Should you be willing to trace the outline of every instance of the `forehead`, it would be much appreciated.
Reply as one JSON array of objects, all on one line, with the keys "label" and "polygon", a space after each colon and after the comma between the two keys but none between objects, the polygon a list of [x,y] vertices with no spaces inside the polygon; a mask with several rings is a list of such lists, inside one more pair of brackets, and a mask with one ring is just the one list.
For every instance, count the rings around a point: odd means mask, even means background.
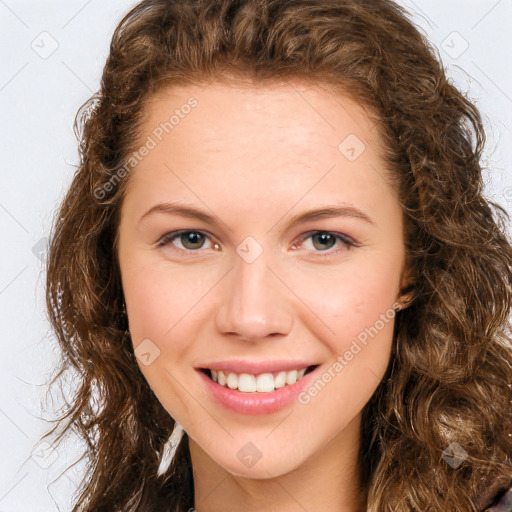
[{"label": "forehead", "polygon": [[268,204],[272,201],[291,203],[302,198],[303,202],[328,193],[334,199],[341,194],[348,202],[366,192],[370,198],[389,187],[381,156],[382,146],[373,122],[364,108],[351,98],[323,85],[297,82],[260,84],[252,86],[215,82],[210,84],[173,87],[159,90],[149,101],[141,127],[140,144],[152,140],[151,149],[137,164],[131,178],[135,187],[149,202],[163,195],[187,195],[187,199],[207,198],[215,203],[214,197],[226,201],[230,191],[236,190],[239,197],[251,198]]},{"label": "forehead", "polygon": [[182,147],[200,146],[202,154],[221,152],[246,152],[247,156],[252,152],[262,157],[261,149],[269,156],[288,152],[309,159],[320,152],[330,152],[332,159],[338,158],[340,153],[344,154],[349,162],[364,150],[380,156],[383,146],[374,122],[367,110],[348,95],[328,85],[301,81],[267,82],[257,84],[214,82],[209,84],[171,87],[161,89],[150,98],[145,110],[145,116],[141,126],[141,141],[149,137],[156,139],[157,146]]},{"label": "forehead", "polygon": [[304,80],[288,80],[284,82],[266,80],[265,82],[247,83],[221,81],[194,85],[166,87],[160,89],[150,98],[146,107],[146,120],[144,127],[149,129],[174,107],[179,115],[179,109],[191,111],[185,103],[195,101],[193,118],[212,116],[211,123],[221,127],[224,118],[230,123],[247,121],[247,129],[259,118],[270,129],[279,125],[288,127],[306,123],[312,129],[323,131],[327,128],[335,131],[340,128],[340,122],[347,118],[351,123],[346,123],[345,127],[363,131],[373,130],[374,122],[369,116],[369,111],[351,95],[344,92],[341,87]]}]

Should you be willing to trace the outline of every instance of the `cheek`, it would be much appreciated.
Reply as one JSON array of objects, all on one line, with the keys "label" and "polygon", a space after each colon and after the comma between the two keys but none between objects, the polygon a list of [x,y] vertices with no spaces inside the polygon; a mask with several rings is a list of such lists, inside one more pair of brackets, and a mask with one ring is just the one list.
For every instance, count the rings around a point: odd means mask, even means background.
[{"label": "cheek", "polygon": [[[391,268],[384,272],[380,269],[367,268],[365,272],[346,272],[330,279],[329,289],[318,287],[308,303],[318,316],[329,329],[323,329],[319,340],[333,352],[324,372],[306,392],[302,403],[308,403],[326,387],[328,392],[323,396],[333,409],[346,411],[338,420],[344,422],[362,409],[374,392],[385,373],[389,363],[391,354],[395,319],[395,310],[391,307],[396,297],[397,273]],[[339,428],[340,424],[336,423],[335,428]]]},{"label": "cheek", "polygon": [[[147,266],[134,264],[126,273],[127,278],[123,280],[123,286],[129,313],[130,329],[133,340],[137,343],[146,338],[152,339],[163,352],[171,343],[174,351],[178,351],[186,345],[185,340],[182,336],[177,337],[176,333],[182,329],[188,319],[199,313],[203,306],[202,299],[211,285],[193,277],[190,273],[175,270],[161,265]],[[183,347],[179,346],[182,339]]]},{"label": "cheek", "polygon": [[[391,257],[386,261],[371,262],[379,258],[372,258],[352,264],[341,265],[331,270],[308,274],[303,272],[300,280],[294,280],[301,283],[297,290],[297,295],[307,298],[307,304],[317,320],[325,326],[325,340],[333,351],[340,353],[352,339],[376,325],[381,337],[391,337],[394,312],[392,305],[396,298],[399,284],[399,258],[394,262]],[[384,326],[382,321],[385,317]]]},{"label": "cheek", "polygon": [[128,310],[131,339],[135,353],[150,352],[151,364],[146,364],[137,356],[137,362],[142,374],[166,410],[176,412],[181,420],[194,413],[190,409],[193,404],[183,393],[182,382],[187,378],[185,374],[191,370],[188,360],[191,344],[191,334],[187,327],[190,320],[201,306],[200,297],[205,294],[201,284],[190,281],[190,275],[172,271],[157,264],[152,266],[134,263],[124,268],[126,279],[122,280]]},{"label": "cheek", "polygon": [[135,270],[129,273],[130,278],[123,282],[124,291],[128,309],[129,321],[132,338],[136,343],[141,341],[141,338],[160,339],[170,327],[172,319],[172,312],[174,309],[173,299],[172,295],[162,296],[165,286],[161,281],[156,280],[153,272],[144,272]]}]

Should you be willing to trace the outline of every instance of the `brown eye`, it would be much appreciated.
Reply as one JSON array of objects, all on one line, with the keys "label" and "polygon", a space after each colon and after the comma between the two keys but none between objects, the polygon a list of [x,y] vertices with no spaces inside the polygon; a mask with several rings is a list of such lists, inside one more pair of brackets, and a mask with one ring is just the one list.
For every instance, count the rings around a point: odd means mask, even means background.
[{"label": "brown eye", "polygon": [[[188,253],[198,252],[199,249],[207,248],[209,247],[204,247],[205,241],[210,240],[210,236],[200,231],[190,230],[182,230],[180,231],[172,232],[165,235],[155,244],[160,247],[168,247],[174,250]],[[217,249],[218,245],[214,244],[213,248]]]},{"label": "brown eye", "polygon": [[[359,245],[348,237],[336,232],[318,231],[305,233],[300,239],[300,245],[302,249],[306,249],[306,252],[309,252],[312,258],[324,258],[337,255],[342,253],[346,253],[353,248],[359,247]],[[297,244],[293,244],[291,249],[295,250],[298,248]],[[337,250],[335,247],[337,242],[340,242],[340,246]]]},{"label": "brown eye", "polygon": [[185,249],[196,249],[201,248],[204,243],[204,235],[201,233],[193,231],[189,231],[184,233],[180,235],[180,240],[182,244]]},{"label": "brown eye", "polygon": [[320,250],[330,249],[335,245],[336,241],[336,237],[328,232],[319,232],[319,233],[312,235],[313,246]]}]

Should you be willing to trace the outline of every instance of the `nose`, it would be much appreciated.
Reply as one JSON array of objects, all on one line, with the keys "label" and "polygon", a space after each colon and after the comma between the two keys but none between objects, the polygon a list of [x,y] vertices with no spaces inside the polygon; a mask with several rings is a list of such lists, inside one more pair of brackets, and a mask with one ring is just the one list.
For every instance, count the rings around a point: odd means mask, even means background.
[{"label": "nose", "polygon": [[290,298],[291,292],[276,270],[269,268],[265,250],[255,261],[249,263],[242,258],[237,256],[234,267],[223,280],[220,303],[216,316],[216,326],[222,334],[228,334],[246,341],[256,342],[276,334],[286,335],[291,331],[293,323],[293,316],[292,312],[293,302]]}]

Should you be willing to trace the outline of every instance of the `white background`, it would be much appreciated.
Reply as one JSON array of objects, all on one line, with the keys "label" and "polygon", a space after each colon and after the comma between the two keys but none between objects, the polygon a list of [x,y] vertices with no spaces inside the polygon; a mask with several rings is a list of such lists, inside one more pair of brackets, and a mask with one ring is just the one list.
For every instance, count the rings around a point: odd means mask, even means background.
[{"label": "white background", "polygon": [[[99,80],[113,30],[122,16],[135,2],[119,0],[28,1],[0,0],[0,49],[2,61],[0,68],[0,169],[1,177],[0,200],[1,258],[0,273],[1,351],[0,363],[0,512],[17,512],[71,510],[69,502],[80,472],[79,467],[56,479],[81,453],[74,437],[54,451],[48,450],[37,457],[39,437],[51,426],[44,421],[60,404],[45,398],[45,384],[57,361],[54,338],[45,319],[43,259],[52,216],[72,177],[78,162],[77,143],[71,130],[76,110],[99,86]],[[488,144],[485,156],[487,195],[512,212],[512,77],[511,54],[512,1],[508,0],[402,0],[416,22],[438,48],[444,64],[455,83],[475,101],[483,114],[488,135]]]}]

